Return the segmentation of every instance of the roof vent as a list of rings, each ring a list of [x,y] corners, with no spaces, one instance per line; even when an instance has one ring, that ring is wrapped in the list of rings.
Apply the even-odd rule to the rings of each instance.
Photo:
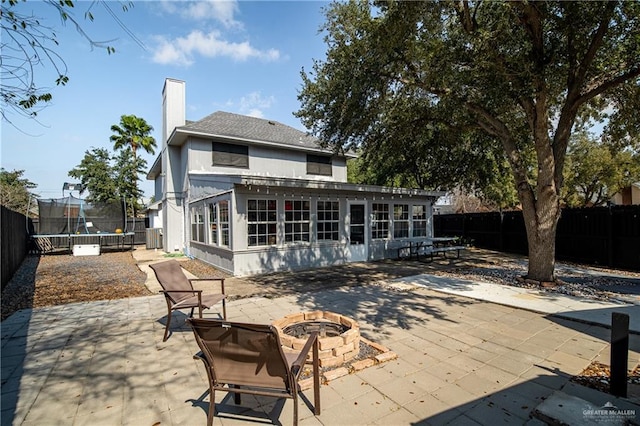
[[[268,124],[272,125],[276,125],[277,124],[273,121],[268,121]]]

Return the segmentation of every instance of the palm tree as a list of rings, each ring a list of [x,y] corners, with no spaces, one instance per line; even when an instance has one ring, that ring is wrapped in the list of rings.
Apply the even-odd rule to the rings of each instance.
[[[120,121],[120,125],[111,125],[111,131],[115,133],[109,138],[114,144],[114,149],[117,150],[130,147],[133,153],[134,159],[137,159],[136,152],[140,147],[150,154],[154,154],[156,145],[156,140],[149,134],[153,131],[153,127],[148,124],[145,120],[134,115],[122,115]]]
[[[115,133],[109,137],[114,144],[114,150],[122,150],[121,154],[125,155],[130,148],[130,154],[133,154],[132,168],[123,168],[124,166],[119,166],[125,175],[129,175],[130,184],[121,183],[120,191],[128,194],[128,196],[123,194],[131,204],[133,211],[133,215],[136,216],[138,208],[138,199],[141,194],[138,188],[138,176],[143,170],[147,162],[143,159],[138,159],[136,153],[139,147],[151,154],[155,153],[156,141],[150,134],[154,129],[145,120],[134,115],[121,115],[120,124],[111,126],[111,131]]]

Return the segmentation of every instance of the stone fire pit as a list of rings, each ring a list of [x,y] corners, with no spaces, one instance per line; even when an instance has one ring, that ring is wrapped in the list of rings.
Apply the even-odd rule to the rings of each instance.
[[[353,359],[360,353],[360,329],[356,321],[343,315],[326,311],[312,311],[292,314],[286,316],[273,322],[279,334],[283,346],[298,351],[302,349],[309,335],[316,330],[319,334],[319,359],[320,367],[334,367],[339,366]]]

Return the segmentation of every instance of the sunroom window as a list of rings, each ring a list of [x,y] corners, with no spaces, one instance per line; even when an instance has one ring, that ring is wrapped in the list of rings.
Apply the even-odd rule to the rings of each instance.
[[[248,227],[247,231],[248,237],[248,246],[272,245],[276,244],[277,230],[277,201],[274,199],[248,199],[247,218]]]
[[[318,241],[331,240],[335,241],[339,240],[339,225],[340,221],[339,208],[339,201],[317,201],[317,237]]]

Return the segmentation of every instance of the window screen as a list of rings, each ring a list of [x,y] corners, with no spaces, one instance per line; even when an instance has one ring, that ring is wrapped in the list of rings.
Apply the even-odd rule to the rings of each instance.
[[[321,175],[332,176],[332,161],[330,156],[323,156],[307,154],[307,174],[317,175]]]
[[[245,168],[249,168],[248,151],[248,146],[242,145],[237,145],[217,142],[213,142],[213,166],[221,166]]]

